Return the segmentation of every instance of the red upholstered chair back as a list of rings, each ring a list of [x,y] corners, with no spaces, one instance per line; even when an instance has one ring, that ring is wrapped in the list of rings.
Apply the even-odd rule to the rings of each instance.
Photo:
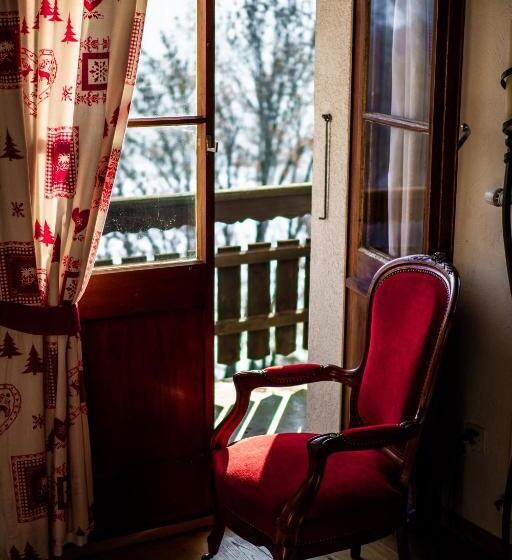
[[[454,310],[459,286],[458,274],[452,266],[442,262],[441,256],[428,257],[421,255],[394,260],[380,269],[371,285],[368,325],[368,336],[363,365],[363,376],[359,390],[352,397],[353,425],[396,424],[423,414],[428,404],[449,322]]]

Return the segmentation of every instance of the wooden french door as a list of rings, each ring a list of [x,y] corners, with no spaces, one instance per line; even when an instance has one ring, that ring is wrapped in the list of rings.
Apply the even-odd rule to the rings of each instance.
[[[97,266],[81,304],[85,369],[94,470],[95,522],[97,538],[130,533],[204,516],[211,510],[207,466],[208,449],[213,423],[213,274],[214,270],[213,217],[214,153],[208,149],[214,136],[214,0],[198,0],[191,7],[196,15],[197,53],[195,64],[197,80],[192,82],[196,90],[196,114],[140,115],[130,119],[128,135],[153,133],[156,141],[163,135],[180,135],[194,153],[189,159],[195,162],[195,193],[188,195],[187,217],[196,234],[192,244],[193,250],[181,255],[160,255],[148,261],[138,256],[126,258],[121,266]],[[125,228],[145,220],[163,219],[161,213],[177,211],[170,192],[159,197],[138,197],[136,203],[131,199],[113,200],[110,210],[118,222],[128,213]],[[154,1],[160,8],[173,9],[170,4]],[[169,214],[168,223],[179,218]],[[153,1],[149,0],[147,18]],[[154,18],[165,16],[153,13]]]
[[[362,353],[367,303],[367,290],[376,270],[391,258],[416,253],[444,252],[450,257],[452,253],[455,198],[464,12],[464,2],[460,0],[356,0],[354,26],[353,93],[349,219],[349,238],[346,291],[345,366],[357,365]]]

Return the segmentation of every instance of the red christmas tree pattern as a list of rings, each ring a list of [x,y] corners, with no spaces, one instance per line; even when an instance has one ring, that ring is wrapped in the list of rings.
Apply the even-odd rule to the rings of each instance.
[[[64,37],[61,41],[62,42],[67,42],[65,43],[73,42],[77,42],[77,40],[74,34],[74,32],[70,18],[70,14],[69,13],[66,27],[66,31]]]
[[[0,357],[6,357],[10,360],[13,356],[17,356],[21,355],[13,339],[7,330],[4,338],[3,343],[0,347]]]
[[[43,365],[43,361],[41,359],[39,354],[36,349],[34,345],[32,345],[30,350],[25,368],[22,373],[32,373],[34,376],[38,373],[44,373]]]
[[[39,13],[44,17],[48,17],[52,16],[53,12],[49,0],[42,0]]]
[[[59,22],[62,21],[58,9],[58,5],[57,0],[55,0],[53,9],[52,14],[52,16],[49,21],[55,22]]]
[[[4,151],[0,158],[8,158],[10,162],[14,159],[21,159],[24,157],[20,153],[20,151],[14,142],[11,137],[8,129],[7,128],[4,149]]]
[[[29,28],[28,26],[25,18],[23,18],[23,19],[20,32],[23,34],[28,34],[29,32]]]
[[[9,556],[10,560],[23,560],[23,559],[18,549],[14,546],[12,546],[11,550],[10,548]]]
[[[31,544],[27,542],[27,543],[24,550],[24,560],[41,560],[41,558],[34,548]]]
[[[61,248],[61,238],[59,234],[57,234],[54,245],[52,253],[52,257],[51,261],[52,263],[61,261],[60,260]]]
[[[54,243],[55,239],[54,238],[51,230],[49,226],[45,220],[41,242],[43,243],[47,246]]]
[[[35,240],[39,240],[42,238],[43,234],[43,232],[40,224],[38,220],[35,221],[34,232],[34,238]]]
[[[37,12],[33,26],[34,31],[35,30],[39,30],[40,26],[39,21],[40,17],[40,13],[38,12]]]
[[[40,222],[36,219],[34,227],[34,239],[43,243],[47,246],[54,243],[55,239],[51,230],[46,220],[44,223],[44,225],[42,228]]]
[[[109,126],[107,121],[105,118],[104,123],[103,138],[106,138],[108,135],[109,130]]]
[[[119,116],[120,109],[119,105],[114,111],[111,118],[110,123],[112,125],[115,127],[117,124]]]

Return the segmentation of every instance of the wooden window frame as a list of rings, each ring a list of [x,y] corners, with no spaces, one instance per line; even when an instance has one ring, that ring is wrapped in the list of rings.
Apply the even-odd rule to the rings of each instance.
[[[190,305],[194,300],[199,305],[210,306],[213,296],[204,293],[205,281],[213,289],[214,251],[214,154],[207,151],[207,137],[214,137],[215,6],[215,0],[197,0],[197,64],[196,68],[197,84],[197,115],[142,117],[128,119],[128,128],[194,126],[197,130],[196,153],[197,157],[196,224],[197,253],[195,258],[147,263],[138,263],[100,268],[93,271],[86,293],[80,304],[81,317],[86,320],[131,314],[155,310],[175,309],[177,305]],[[185,280],[190,289],[188,294],[173,294],[170,288],[174,283],[179,284]]]
[[[364,128],[366,121],[429,134],[429,143],[427,165],[428,176],[425,190],[423,252],[429,254],[440,250],[451,258],[453,252],[458,134],[462,60],[464,10],[465,0],[434,0],[430,105],[428,123],[366,111],[369,48],[370,0],[355,0],[353,68],[352,124],[350,176],[348,254],[348,287],[362,293],[366,291],[373,276],[378,268],[393,257],[376,250],[363,246],[364,192]]]

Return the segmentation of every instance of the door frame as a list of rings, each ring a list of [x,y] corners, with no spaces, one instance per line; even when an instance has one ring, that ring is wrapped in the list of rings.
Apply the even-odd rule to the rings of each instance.
[[[428,173],[424,212],[423,252],[429,254],[440,251],[452,259],[455,222],[455,210],[457,175],[457,159],[460,115],[465,8],[465,0],[435,0],[433,17],[432,62],[429,126]],[[368,65],[368,51],[370,0],[354,0],[354,54],[352,125],[347,261],[346,300],[344,348],[344,366],[349,367],[359,364],[366,337],[367,290],[376,271],[392,257],[376,250],[365,248],[362,243],[364,171],[364,104],[366,100],[366,85]],[[343,423],[349,422],[348,393],[344,398]]]

